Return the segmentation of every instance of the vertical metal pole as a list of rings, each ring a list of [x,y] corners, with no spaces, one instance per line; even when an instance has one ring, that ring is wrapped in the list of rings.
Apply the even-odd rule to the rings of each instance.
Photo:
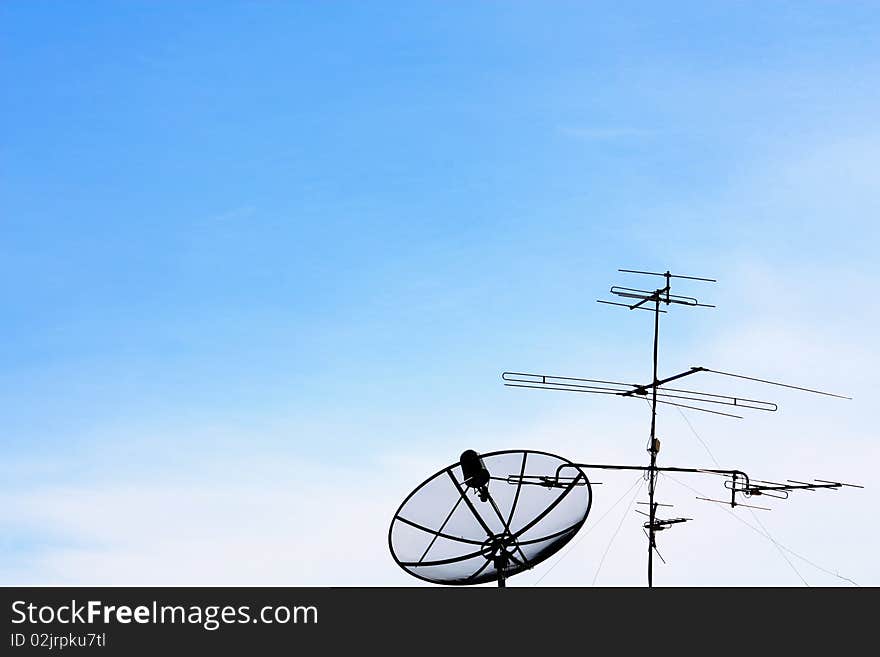
[[[656,506],[654,500],[657,473],[656,466],[657,451],[656,434],[656,419],[657,399],[658,365],[659,321],[661,295],[665,292],[668,300],[670,291],[670,271],[665,272],[666,280],[666,285],[664,289],[655,291],[655,312],[653,354],[653,373],[651,425],[649,450],[650,454],[649,479],[649,518],[648,563],[648,586],[653,587],[653,555],[655,540],[655,532],[654,527],[656,515]]]
[[[653,551],[654,537],[655,507],[654,500],[656,473],[656,458],[657,454],[655,438],[656,424],[656,383],[658,379],[657,367],[658,363],[659,304],[659,293],[655,301],[655,316],[653,362],[653,381],[655,385],[652,389],[652,408],[650,438],[649,447],[650,459],[648,488],[649,492],[649,515],[648,566],[648,586],[653,587]]]

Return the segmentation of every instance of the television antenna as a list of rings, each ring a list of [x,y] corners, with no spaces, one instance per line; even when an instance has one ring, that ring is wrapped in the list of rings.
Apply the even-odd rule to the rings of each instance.
[[[672,293],[672,279],[714,283],[715,279],[639,270],[619,269],[623,273],[664,278],[664,286],[649,290],[613,285],[611,294],[627,302],[596,300],[600,303],[654,313],[652,376],[647,384],[517,372],[502,373],[505,386],[615,396],[649,401],[651,412],[647,465],[578,463],[542,451],[510,450],[481,454],[469,449],[459,459],[423,482],[405,499],[393,517],[388,538],[392,557],[404,570],[425,581],[444,584],[467,585],[493,581],[504,587],[507,578],[531,568],[561,549],[584,524],[592,504],[592,486],[602,482],[590,482],[585,470],[642,471],[648,484],[647,512],[641,511],[648,548],[647,585],[653,587],[653,554],[662,559],[656,543],[656,534],[693,519],[685,517],[659,518],[658,508],[672,506],[655,501],[657,479],[661,473],[697,474],[721,478],[729,496],[725,500],[701,497],[697,500],[764,510],[770,508],[742,502],[742,498],[765,497],[787,500],[791,492],[826,490],[863,486],[825,479],[772,481],[754,479],[740,469],[658,466],[657,406],[663,404],[742,420],[738,412],[779,410],[775,402],[668,386],[672,382],[699,374],[711,374],[842,399],[852,398],[815,389],[697,366],[660,379],[658,368],[660,316],[675,306],[715,308],[693,297]]]
[[[650,382],[644,384],[528,373],[506,372],[502,374],[505,386],[608,395],[637,399],[650,399],[651,415],[648,447],[649,461],[648,465],[627,465],[580,463],[570,465],[583,470],[635,470],[644,472],[648,483],[648,519],[643,526],[648,542],[647,586],[653,586],[653,555],[657,552],[656,533],[691,519],[687,518],[660,519],[657,514],[659,503],[654,500],[658,473],[670,472],[710,475],[724,478],[724,484],[730,493],[729,501],[698,497],[700,500],[767,510],[769,508],[745,504],[737,499],[738,494],[746,498],[763,496],[786,499],[792,491],[834,490],[844,487],[863,488],[858,485],[826,480],[776,482],[752,479],[742,470],[658,466],[657,462],[660,446],[656,433],[657,405],[661,404],[734,418],[743,419],[734,410],[775,412],[779,407],[773,402],[671,387],[666,384],[701,373],[739,379],[841,399],[852,399],[845,396],[815,389],[697,366],[670,376],[659,378],[658,365],[660,316],[673,306],[687,306],[699,308],[715,308],[710,304],[702,303],[695,297],[672,293],[672,279],[716,283],[715,279],[641,270],[619,269],[621,273],[664,278],[665,285],[651,290],[612,285],[609,293],[627,302],[600,300],[596,302],[637,310],[652,312],[654,316],[652,376]],[[557,477],[567,467],[563,465],[557,469]],[[727,407],[723,412],[717,407]]]

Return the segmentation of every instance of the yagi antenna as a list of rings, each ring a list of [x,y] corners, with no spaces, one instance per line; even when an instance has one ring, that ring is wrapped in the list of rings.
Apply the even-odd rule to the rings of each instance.
[[[699,374],[712,374],[836,398],[851,399],[845,396],[825,391],[697,366],[669,376],[660,378],[658,368],[659,338],[659,318],[674,306],[701,308],[715,308],[712,304],[704,303],[691,294],[672,293],[672,279],[716,283],[715,278],[629,269],[618,269],[623,273],[663,278],[664,285],[652,289],[615,285],[610,288],[610,294],[619,300],[599,299],[599,303],[654,313],[652,376],[648,383],[635,383],[565,376],[505,371],[501,376],[505,386],[614,396],[633,399],[645,399],[650,402],[651,414],[648,448],[649,461],[648,465],[625,465],[580,463],[560,466],[555,474],[558,479],[567,467],[575,467],[581,470],[635,470],[644,472],[648,485],[647,520],[642,526],[648,540],[648,586],[653,586],[653,554],[660,555],[656,545],[656,533],[691,519],[687,518],[660,519],[657,515],[658,503],[655,498],[658,475],[665,472],[709,475],[723,478],[730,496],[727,501],[698,497],[706,501],[766,510],[770,508],[743,503],[740,499],[757,497],[787,499],[790,493],[798,491],[837,490],[842,487],[861,487],[854,484],[816,479],[805,481],[787,479],[783,482],[756,480],[739,470],[732,470],[663,466],[657,465],[661,442],[656,438],[657,407],[661,404],[740,419],[740,413],[755,411],[775,412],[778,408],[775,402],[669,386],[672,382]]]

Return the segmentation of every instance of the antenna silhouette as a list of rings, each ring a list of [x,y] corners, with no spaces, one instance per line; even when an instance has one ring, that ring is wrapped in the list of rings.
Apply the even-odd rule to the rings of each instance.
[[[648,383],[634,383],[505,371],[502,376],[505,386],[607,395],[650,400],[651,416],[648,447],[649,461],[648,465],[630,465],[575,463],[564,463],[557,468],[554,479],[544,478],[543,485],[563,487],[569,484],[561,476],[567,468],[610,470],[634,470],[646,472],[648,487],[648,513],[638,511],[649,518],[642,526],[648,542],[647,578],[649,587],[653,586],[653,557],[655,553],[663,561],[656,544],[656,533],[691,520],[687,518],[658,519],[657,510],[662,505],[654,500],[658,473],[670,472],[710,475],[724,478],[724,485],[730,494],[729,501],[697,497],[701,500],[765,510],[770,508],[742,503],[737,496],[748,498],[759,496],[786,499],[793,491],[811,491],[861,486],[835,481],[816,479],[810,482],[787,479],[783,483],[752,479],[742,470],[658,466],[657,461],[661,443],[656,436],[657,406],[661,404],[739,419],[744,418],[733,410],[775,412],[779,407],[773,402],[665,386],[671,382],[698,374],[711,374],[843,399],[850,397],[814,389],[696,366],[676,374],[660,378],[658,371],[659,331],[660,315],[668,312],[672,306],[687,306],[697,308],[715,308],[712,304],[701,303],[696,297],[672,294],[672,280],[677,279],[707,283],[718,282],[711,278],[627,269],[618,269],[622,273],[663,278],[665,285],[651,290],[614,285],[609,292],[623,301],[596,300],[600,303],[654,313],[652,376]],[[509,475],[508,483],[517,482],[517,475]]]

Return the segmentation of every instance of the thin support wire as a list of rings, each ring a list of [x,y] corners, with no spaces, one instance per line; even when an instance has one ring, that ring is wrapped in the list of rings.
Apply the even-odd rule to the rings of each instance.
[[[823,572],[832,576],[851,583],[859,588],[860,585],[853,580],[821,566],[815,563],[784,545],[777,542],[778,547]],[[769,540],[768,536],[758,528],[747,522],[725,507],[720,508],[739,522],[743,524],[764,538]],[[705,495],[698,490],[678,480],[671,476],[667,475],[673,481],[683,487],[700,495]]]
[[[766,536],[772,543],[784,560],[790,565],[793,570],[807,587],[811,586],[794,565],[782,549],[779,544],[770,533],[754,512],[750,507],[748,511],[757,524],[760,526]]]
[[[780,551],[784,550],[817,569],[830,575],[852,584],[857,587],[861,586],[853,580],[821,566],[794,551],[775,540],[754,512],[750,509],[748,509],[757,523],[762,527],[767,538],[773,542]],[[707,442],[703,439],[690,422],[685,413],[678,409],[680,414],[693,434],[702,445],[716,466],[720,467],[720,464],[709,447]],[[741,518],[731,513],[734,518],[743,522]],[[759,531],[755,528],[750,526],[752,530]]]
[[[643,481],[641,473],[629,488],[606,510],[604,514],[573,542],[568,548],[541,576],[532,586],[536,586],[585,538],[590,532],[604,520],[631,491]]]
[[[719,468],[721,467],[719,461],[715,457],[708,445],[697,432],[683,411],[679,408],[677,408],[679,413],[693,434],[701,444],[715,465],[715,466]]]
[[[763,530],[765,537],[771,541],[781,556],[801,580],[805,586],[809,587],[810,585],[794,565],[782,549],[780,545],[761,522],[752,509],[747,509],[757,524],[759,524]],[[702,438],[681,409],[677,409],[693,434],[702,445],[716,465],[720,467],[719,463],[706,442]],[[734,513],[733,515],[739,519]]]
[[[636,498],[643,488],[641,484],[636,490],[622,516],[620,521],[607,546],[598,565],[592,581],[591,586],[595,586],[599,574],[609,551],[631,509]],[[653,545],[649,547],[653,550]]]

